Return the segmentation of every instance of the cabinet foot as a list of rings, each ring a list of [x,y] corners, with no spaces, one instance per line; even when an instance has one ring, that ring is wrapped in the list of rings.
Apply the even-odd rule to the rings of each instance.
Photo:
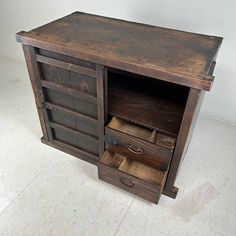
[[[172,190],[169,190],[163,189],[162,195],[163,194],[174,199],[176,198],[178,192],[178,188],[174,186],[173,186]]]

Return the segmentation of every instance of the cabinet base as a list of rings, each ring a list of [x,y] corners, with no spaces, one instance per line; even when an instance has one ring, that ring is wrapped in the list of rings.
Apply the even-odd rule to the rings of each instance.
[[[47,140],[43,137],[41,138],[41,142],[45,144],[55,148],[68,154],[72,155],[90,163],[96,165],[98,164],[98,156],[97,159],[93,158],[90,157],[85,155],[75,148],[71,146],[65,144],[61,145],[57,144],[56,142],[52,142]],[[171,191],[164,189],[163,190],[162,194],[163,194],[174,199],[176,198],[178,192],[178,188],[174,186]]]

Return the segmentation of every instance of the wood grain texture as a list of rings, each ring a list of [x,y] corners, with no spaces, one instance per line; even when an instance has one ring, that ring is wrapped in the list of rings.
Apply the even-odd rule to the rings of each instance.
[[[98,143],[98,138],[96,138],[92,136],[86,132],[84,132],[80,130],[74,129],[63,124],[61,124],[53,122],[49,122],[50,127],[54,128],[55,129],[61,129],[69,133],[80,136],[82,140],[83,139],[86,139],[90,141],[88,142],[92,144],[91,145],[95,144],[96,146]]]
[[[130,22],[78,12],[72,14],[28,32],[19,32],[16,39],[24,44],[29,44],[41,48],[58,52],[86,60],[104,65],[142,74],[156,78],[160,77],[164,80],[185,85],[191,87],[207,90],[211,88],[214,78],[207,73],[218,50],[223,38],[191,33],[147,25]]]
[[[176,143],[176,147],[174,151],[167,178],[165,186],[164,191],[166,194],[171,196],[171,193],[174,191],[176,194],[172,196],[175,197],[177,193],[175,187],[174,189],[174,184],[179,168],[182,159],[184,154],[185,148],[186,148],[188,144],[188,139],[190,142],[191,134],[191,129],[192,131],[199,111],[203,96],[202,97],[202,92],[199,90],[194,89],[190,89],[190,91],[183,118],[181,125],[181,126],[178,137]]]
[[[181,123],[185,105],[188,95],[189,89],[185,87],[168,83],[161,81],[154,80],[150,78],[130,74],[126,75],[118,73],[108,73],[108,113],[113,116],[119,117],[147,127],[151,129],[155,129],[161,132],[176,136],[177,136]]]
[[[123,133],[130,136],[135,137],[141,140],[146,141],[150,143],[156,144],[158,146],[168,149],[172,151],[174,149],[175,143],[175,138],[171,136],[158,132],[155,130],[148,129],[142,126],[136,125],[130,122],[120,119],[116,117],[113,117],[106,127],[119,132],[122,134]]]
[[[76,65],[71,63],[66,63],[68,62],[58,60],[51,58],[40,55],[37,54],[36,57],[37,61],[42,63],[47,64],[60,68],[74,72],[85,75],[92,77],[96,77],[94,76],[96,75],[94,70],[81,66]]]
[[[66,62],[68,63],[77,65],[88,68],[95,70],[96,68],[96,64],[91,62],[92,61],[86,61],[81,59],[77,57],[73,57],[63,54],[54,52],[54,51],[45,50],[41,48],[38,48],[37,50],[37,54],[40,55],[51,58],[61,61]]]
[[[97,119],[98,115],[97,110],[97,104],[92,103],[84,100],[79,99],[70,95],[53,90],[52,89],[44,88],[45,93],[46,97],[46,102],[48,102],[65,108],[91,117],[95,119]]]
[[[43,92],[41,83],[40,78],[40,74],[36,59],[36,54],[35,50],[36,49],[31,46],[29,46],[23,45],[23,49],[27,66],[28,71],[35,99],[35,101],[39,117],[44,139],[48,140],[52,140],[52,136],[49,124],[48,116],[45,107],[42,105],[45,101],[45,96]]]
[[[105,114],[105,94],[104,90],[105,86],[105,80],[107,72],[107,71],[104,66],[100,65],[96,65],[96,78],[97,96],[97,108],[98,114],[99,128],[98,126],[99,132],[98,130],[99,138],[99,155],[100,157],[103,155],[104,151],[104,145],[105,147],[104,140],[104,132]]]
[[[139,162],[132,160],[125,156],[122,156],[118,154],[114,154],[109,152],[105,152],[98,164],[98,173],[99,179],[125,190],[136,195],[154,203],[157,204],[159,200],[163,186],[164,186],[166,176],[166,172],[163,172]]]
[[[71,112],[68,112],[63,109],[64,110],[54,108],[54,107],[49,106],[46,103],[45,107],[47,108],[47,112],[49,117],[49,121],[52,122],[63,125],[72,129],[88,134],[95,138],[98,138],[98,124],[97,120],[95,121],[91,120],[91,118],[83,116],[77,113],[75,114],[71,114]]]
[[[42,142],[97,165],[99,178],[143,198],[152,202],[157,203],[162,193],[170,197],[176,198],[178,190],[174,185],[179,168],[189,144],[194,126],[204,94],[205,90],[210,90],[214,80],[213,74],[216,57],[222,42],[222,38],[174,30],[88,14],[79,12],[72,14],[28,32],[20,32],[16,35],[17,41],[22,43],[43,133]],[[116,122],[121,118],[123,122]],[[111,121],[106,128],[109,119]]]
[[[167,170],[172,156],[172,150],[170,150],[142,140],[137,137],[133,137],[111,129],[107,127],[105,132],[106,136],[105,142],[106,144],[106,150],[115,153],[119,153],[137,160],[160,169],[161,170]]]
[[[98,156],[80,149],[76,147],[70,145],[60,141],[56,140],[49,141],[43,138],[42,137],[41,142],[59,150],[74,156],[79,158],[92,164],[97,165],[99,157]]]
[[[47,81],[55,83],[59,85],[62,85],[72,89],[75,89],[82,93],[83,93],[96,97],[96,79],[92,77],[73,72],[68,70],[51,65],[39,62],[38,64],[39,66],[41,78],[43,81]]]
[[[79,119],[83,119],[87,120],[93,124],[93,125],[97,126],[98,124],[98,120],[96,119],[81,113],[77,112],[78,111],[73,111],[69,109],[59,106],[58,105],[47,102],[44,103],[45,107],[51,110],[54,110],[59,111],[72,116]]]
[[[75,97],[88,102],[95,103],[96,105],[97,101],[97,98],[94,96],[87,93],[81,92],[76,89],[75,89],[68,87],[52,82],[46,81],[42,81],[42,87],[43,87],[59,92]]]
[[[98,155],[99,153],[99,149],[98,140],[95,139],[89,136],[79,132],[72,132],[72,130],[68,128],[67,129],[61,125],[53,125],[51,122],[50,126],[55,128],[51,128],[53,136],[53,141],[55,141],[56,140],[74,147],[92,154],[94,155]]]

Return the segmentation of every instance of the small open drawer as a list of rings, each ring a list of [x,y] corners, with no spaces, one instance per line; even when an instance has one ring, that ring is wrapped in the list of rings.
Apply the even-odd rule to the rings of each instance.
[[[115,154],[110,152],[106,151],[100,160],[98,164],[98,173],[99,179],[125,190],[136,195],[154,203],[157,204],[159,200],[166,178],[166,173],[168,172],[158,170],[143,163],[116,153]]]
[[[139,161],[143,162],[156,168],[163,170],[167,170],[171,159],[175,143],[175,138],[172,136],[158,132],[155,130],[151,130],[115,117],[113,117],[105,129],[105,133],[106,139],[105,138],[106,149],[111,152],[125,155],[133,157]]]

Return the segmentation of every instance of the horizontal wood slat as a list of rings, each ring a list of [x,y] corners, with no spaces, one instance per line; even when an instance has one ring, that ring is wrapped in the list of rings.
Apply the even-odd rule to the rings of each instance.
[[[62,129],[69,132],[74,133],[72,134],[83,136],[91,141],[91,143],[98,144],[98,139],[88,134],[81,131],[75,130],[66,126],[64,126],[64,125],[53,122],[49,122],[50,127],[53,128],[58,129],[56,128]]]
[[[96,77],[96,74],[95,70],[81,66],[70,63],[69,63],[55,59],[47,57],[37,54],[36,57],[37,61],[43,63],[47,64],[60,68],[71,71],[82,74],[92,77]]]
[[[64,152],[68,153],[77,157],[81,159],[89,162],[96,165],[99,158],[98,156],[91,153],[78,148],[65,143],[57,140],[47,141],[47,140],[42,138],[41,141],[46,144],[58,149]]]
[[[75,89],[70,88],[56,83],[43,80],[42,81],[42,87],[44,87],[60,92],[64,93],[71,96],[79,98],[79,99],[87,101],[92,103],[97,104],[97,98],[95,96],[87,94],[88,93],[81,92]]]
[[[51,110],[53,109],[58,110],[62,112],[66,113],[75,117],[83,118],[88,120],[93,123],[94,123],[94,125],[98,126],[98,120],[97,120],[93,118],[78,112],[73,111],[71,110],[58,105],[53,104],[48,102],[45,102],[44,105],[47,109],[51,109]]]

